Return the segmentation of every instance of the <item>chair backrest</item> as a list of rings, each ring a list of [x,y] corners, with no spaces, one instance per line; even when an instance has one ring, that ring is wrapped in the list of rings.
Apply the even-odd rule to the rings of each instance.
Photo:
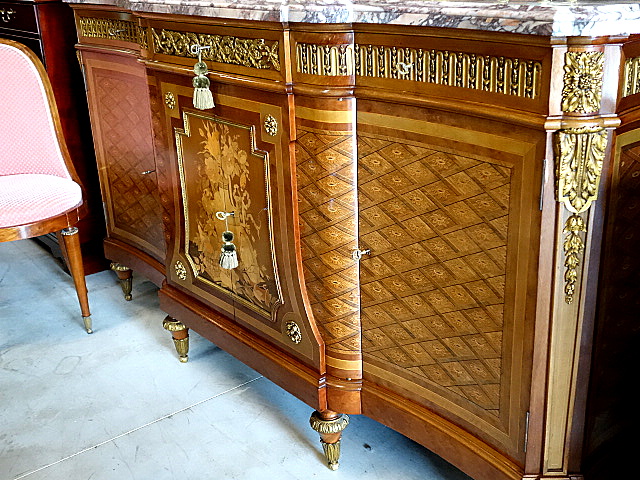
[[[0,39],[0,175],[21,174],[48,174],[68,178],[75,177],[75,171],[70,175],[69,168],[73,169],[68,160],[68,154],[61,133],[60,124],[49,80],[39,59],[27,48],[16,42]]]

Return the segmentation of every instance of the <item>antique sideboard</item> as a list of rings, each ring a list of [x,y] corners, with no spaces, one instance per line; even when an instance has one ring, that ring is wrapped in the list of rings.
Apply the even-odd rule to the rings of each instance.
[[[192,328],[315,408],[310,425],[319,432],[330,468],[338,466],[340,436],[351,414],[365,414],[418,441],[478,480],[603,478],[596,472],[616,470],[607,460],[638,416],[619,394],[634,373],[632,358],[638,338],[638,211],[640,188],[640,7],[637,3],[579,2],[269,2],[211,3],[111,2],[73,4],[107,222],[106,252],[119,274],[129,299],[131,270],[142,272],[160,286],[160,301],[181,360],[188,359],[188,331]]]

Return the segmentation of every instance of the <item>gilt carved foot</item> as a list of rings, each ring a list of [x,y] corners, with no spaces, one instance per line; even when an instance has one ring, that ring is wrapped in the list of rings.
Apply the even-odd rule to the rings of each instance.
[[[179,356],[179,361],[185,363],[188,361],[189,341],[188,329],[185,325],[169,316],[167,316],[163,322],[163,328],[171,332],[176,350]]]
[[[328,465],[331,470],[337,470],[339,466],[340,448],[340,441],[342,432],[349,423],[349,417],[345,414],[339,414],[335,412],[327,410],[322,412],[314,411],[310,419],[310,424],[312,428],[320,434],[320,439]]]
[[[132,301],[132,270],[126,266],[113,262],[110,267],[117,275],[119,279],[122,290],[126,301]]]

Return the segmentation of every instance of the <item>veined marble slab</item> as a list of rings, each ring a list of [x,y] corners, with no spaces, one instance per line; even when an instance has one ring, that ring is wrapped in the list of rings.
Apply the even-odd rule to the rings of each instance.
[[[566,1],[544,0],[538,1],[510,0],[498,1],[478,0],[474,1],[452,0],[435,1],[429,0],[225,0],[64,0],[70,3],[116,5],[133,11],[281,22],[338,23],[365,23],[443,27],[542,35],[575,36],[625,35],[640,32],[640,2],[595,0],[585,1]]]

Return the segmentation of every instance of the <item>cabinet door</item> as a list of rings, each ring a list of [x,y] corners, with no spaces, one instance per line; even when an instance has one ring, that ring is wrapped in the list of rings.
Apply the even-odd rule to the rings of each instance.
[[[86,77],[91,117],[107,225],[108,236],[140,249],[164,264],[165,249],[160,205],[156,177],[148,90],[144,67],[132,56],[124,54],[114,54],[85,50],[82,54]]]
[[[391,388],[421,406],[435,411],[488,442],[522,464],[529,389],[540,219],[539,204],[545,134],[503,123],[412,107],[402,107],[362,100],[358,105],[358,184],[360,246],[372,252],[361,259],[361,288],[364,372],[365,379]]]
[[[193,107],[192,77],[152,72],[149,81],[156,102],[163,105],[163,118],[154,124],[163,125],[163,131],[156,134],[158,158],[166,158],[167,189],[161,196],[174,199],[173,217],[169,221],[170,251],[168,255],[167,281],[244,328],[249,329],[312,366],[320,367],[320,356],[317,337],[307,317],[297,258],[292,169],[289,158],[288,96],[231,85],[212,82],[215,108],[200,111]],[[220,261],[224,231],[232,232],[238,265],[231,269],[221,268]]]
[[[200,280],[224,292],[265,317],[271,317],[282,302],[273,251],[274,243],[271,221],[273,213],[271,197],[269,156],[267,152],[256,147],[256,128],[252,124],[209,114],[183,111],[184,128],[176,130],[176,141],[185,219],[185,233],[184,254]],[[237,257],[238,266],[234,268],[222,268],[220,262],[223,245],[231,250],[226,254]],[[228,236],[228,242],[223,241],[223,232]]]

